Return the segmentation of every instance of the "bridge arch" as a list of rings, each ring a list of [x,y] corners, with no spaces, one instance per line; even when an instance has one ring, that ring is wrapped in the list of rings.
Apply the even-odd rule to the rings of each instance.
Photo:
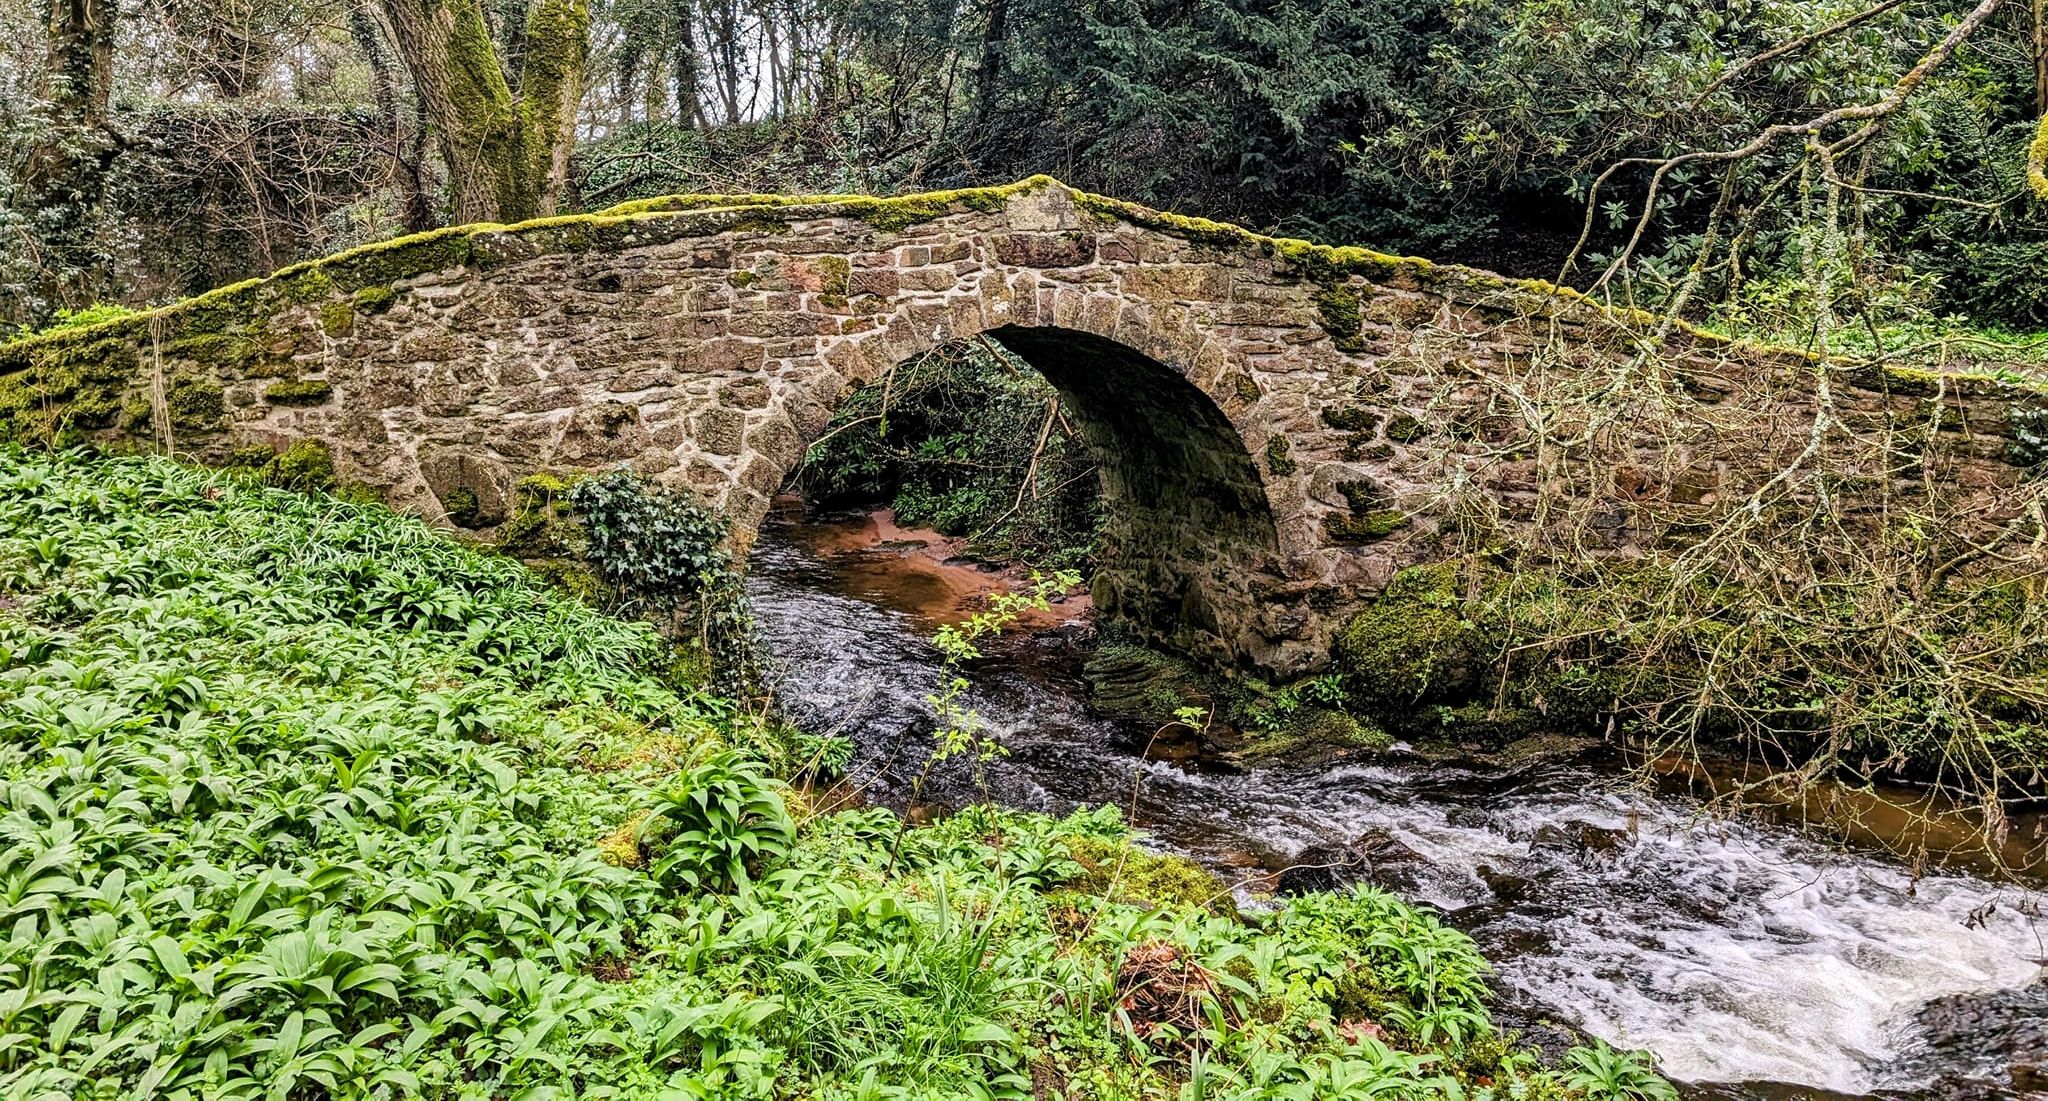
[[[1106,517],[1091,590],[1099,615],[1171,649],[1221,664],[1258,651],[1262,640],[1232,613],[1253,604],[1249,579],[1280,576],[1285,556],[1263,475],[1242,435],[1215,398],[1188,376],[1185,365],[1167,364],[1114,339],[1081,329],[1011,322],[957,337],[985,336],[1001,344],[1044,377],[1062,396],[1062,407],[1096,460]],[[797,463],[767,465],[760,484],[784,484],[794,474]],[[796,430],[806,452],[821,428],[811,416]],[[843,395],[807,395],[802,406],[836,408]],[[861,372],[848,385],[864,386],[881,380]]]

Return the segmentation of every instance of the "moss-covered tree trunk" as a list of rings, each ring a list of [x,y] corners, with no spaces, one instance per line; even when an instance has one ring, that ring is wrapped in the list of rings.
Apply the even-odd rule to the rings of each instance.
[[[37,320],[56,308],[82,306],[97,298],[108,282],[108,265],[98,246],[97,233],[108,168],[120,145],[108,121],[116,14],[116,0],[50,0],[44,5],[48,38],[42,101],[35,107],[39,131],[20,162],[18,203],[34,217],[33,230],[40,242],[38,301],[31,304],[31,317],[13,320]]]
[[[459,222],[512,222],[554,213],[564,187],[587,54],[588,10],[583,0],[532,0],[523,29],[520,71],[508,77],[478,0],[381,0],[395,40],[434,126],[449,173],[454,215]]]

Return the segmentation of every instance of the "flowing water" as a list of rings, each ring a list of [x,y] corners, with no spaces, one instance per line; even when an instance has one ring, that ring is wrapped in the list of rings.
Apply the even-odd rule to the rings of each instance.
[[[2048,994],[2035,982],[2048,955],[2048,921],[2036,921],[2031,894],[1958,873],[1919,875],[1884,857],[1845,850],[1786,823],[1708,815],[1690,797],[1632,787],[1599,752],[1517,767],[1427,759],[1397,752],[1308,766],[1229,769],[1200,759],[1147,756],[1147,733],[1090,714],[1080,676],[1086,607],[1056,606],[1052,617],[1004,640],[1000,658],[976,670],[970,704],[1009,751],[978,780],[994,801],[1054,813],[1108,802],[1124,807],[1160,847],[1193,855],[1235,882],[1270,886],[1273,872],[1362,854],[1371,878],[1443,911],[1498,963],[1504,1017],[1541,1039],[1552,1019],[1574,1030],[1655,1052],[1664,1070],[1700,1098],[2014,1097],[2048,1056]],[[857,746],[850,772],[873,799],[901,806],[928,752],[941,663],[924,638],[1001,579],[935,560],[910,536],[873,519],[832,525],[802,524],[783,513],[752,556],[750,585],[756,613],[779,670],[783,708],[810,730],[844,732]],[[940,802],[981,796],[970,766],[957,760],[939,768],[922,790]],[[1312,885],[1334,872],[1291,872]]]

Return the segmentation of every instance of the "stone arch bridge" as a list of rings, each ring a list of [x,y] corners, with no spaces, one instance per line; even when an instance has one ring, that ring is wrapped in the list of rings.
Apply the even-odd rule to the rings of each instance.
[[[1400,567],[1437,556],[1478,493],[1497,524],[1535,521],[1526,396],[1533,378],[1616,363],[1649,347],[1710,402],[1777,403],[1788,447],[1804,437],[1813,364],[1795,354],[1740,348],[1692,330],[1659,331],[1554,288],[1423,261],[1268,237],[1080,193],[1043,176],[1005,187],[899,197],[680,196],[514,226],[466,226],[353,250],[148,313],[0,347],[0,435],[131,437],[217,461],[239,448],[315,439],[331,448],[339,474],[428,517],[486,529],[504,520],[514,480],[531,471],[631,466],[729,511],[744,542],[844,395],[937,344],[986,335],[1020,354],[1060,390],[1099,456],[1111,520],[1095,595],[1101,611],[1184,653],[1288,676],[1315,667],[1345,613],[1377,593]],[[2008,394],[1988,384],[1960,397],[1976,409],[1953,449],[1983,483],[2010,482]],[[1928,402],[1928,380],[1868,370],[1846,378],[1851,407],[1870,417],[1910,414]],[[1695,433],[1682,478],[1653,488],[1673,501],[1710,497],[1732,460]],[[1631,540],[1625,517],[1600,534],[1615,549]]]

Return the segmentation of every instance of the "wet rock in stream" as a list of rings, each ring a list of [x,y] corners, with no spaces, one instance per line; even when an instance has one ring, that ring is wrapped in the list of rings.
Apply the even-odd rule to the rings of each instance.
[[[1398,894],[1414,894],[1430,864],[1426,858],[1394,837],[1389,830],[1378,829],[1367,831],[1344,846],[1326,845],[1311,846],[1298,853],[1291,864],[1274,876],[1274,892],[1284,895],[1343,890],[1357,883],[1367,883]]]
[[[1900,1055],[1887,1070],[1886,1078],[1897,1081],[1937,1079],[1958,1092],[1956,1096],[2019,1096],[2048,1098],[2048,982],[2039,981],[2020,989],[1941,997],[1930,1001],[1913,1016]]]

